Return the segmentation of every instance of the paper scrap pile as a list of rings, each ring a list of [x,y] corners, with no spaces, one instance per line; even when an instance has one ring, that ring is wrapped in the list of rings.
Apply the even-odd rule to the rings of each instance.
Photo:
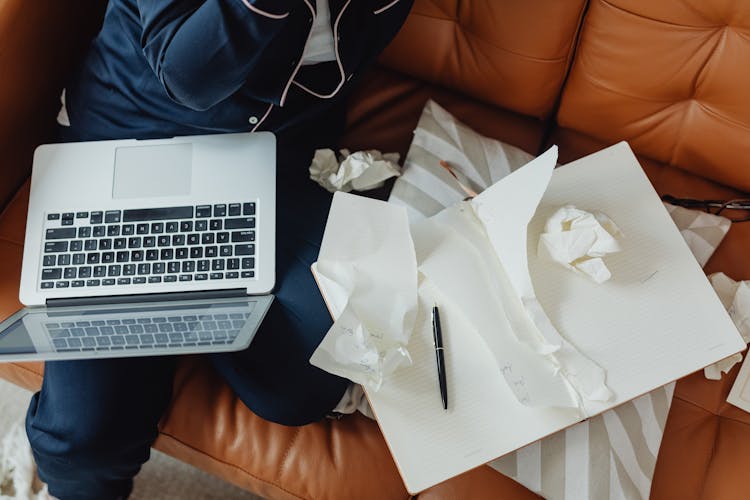
[[[604,214],[599,212],[592,213],[579,209],[572,205],[567,205],[560,208],[547,220],[544,232],[540,236],[538,247],[539,256],[552,260],[567,268],[584,275],[599,284],[611,279],[611,273],[603,261],[603,256],[622,250],[617,240],[623,237],[622,233],[612,220]]]
[[[734,281],[723,273],[716,273],[709,276],[710,281],[715,290],[745,342],[750,342],[750,281]],[[727,374],[732,367],[743,360],[742,354],[737,353],[705,368],[703,373],[707,379],[720,380],[722,372]]]
[[[348,149],[342,149],[338,158],[332,149],[320,149],[316,151],[310,167],[310,178],[326,189],[331,192],[341,191],[348,192],[353,190],[364,191],[381,187],[386,179],[402,174],[398,165],[399,153],[388,153],[384,154],[376,150],[359,151],[351,154]]]

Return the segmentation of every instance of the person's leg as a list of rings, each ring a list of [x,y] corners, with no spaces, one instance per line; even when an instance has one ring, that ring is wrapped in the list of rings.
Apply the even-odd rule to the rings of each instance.
[[[126,498],[132,487],[132,479],[149,457],[151,444],[158,435],[157,424],[170,400],[175,362],[174,358],[151,358],[46,362],[43,389],[32,397],[26,420],[26,428],[41,479],[48,484],[50,494],[62,500],[73,499],[109,499]]]
[[[276,275],[275,299],[255,338],[246,351],[211,356],[214,366],[230,385],[241,400],[258,415],[268,420],[287,425],[302,425],[319,420],[334,408],[341,398],[348,384],[347,380],[323,371],[309,363],[309,358],[333,323],[309,268],[317,259],[331,201],[332,195],[309,179],[308,167],[313,150],[299,146],[306,141],[295,141],[288,136],[279,142],[277,194]]]

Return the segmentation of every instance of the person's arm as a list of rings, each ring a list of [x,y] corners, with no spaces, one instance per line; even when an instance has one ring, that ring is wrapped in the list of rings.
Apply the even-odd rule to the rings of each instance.
[[[149,63],[169,95],[173,100],[194,110],[205,110],[230,96],[242,86],[255,65],[260,53],[285,24],[290,6],[289,0],[137,0],[142,29],[141,46]]]

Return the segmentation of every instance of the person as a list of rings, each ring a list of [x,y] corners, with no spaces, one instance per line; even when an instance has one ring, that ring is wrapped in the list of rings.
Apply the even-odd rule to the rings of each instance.
[[[277,135],[277,214],[276,299],[250,347],[242,352],[209,356],[211,363],[244,403],[260,417],[285,425],[302,425],[319,420],[335,407],[347,387],[347,381],[309,365],[309,358],[332,323],[308,268],[317,256],[332,196],[307,178],[307,170],[315,148],[334,146],[344,127],[345,98],[355,82],[399,30],[411,7],[412,0],[109,0],[102,28],[66,86],[60,118],[62,142],[131,138],[140,139],[229,132],[272,131]],[[132,479],[149,456],[151,444],[158,434],[157,424],[170,401],[175,357],[47,362],[41,390],[32,397],[25,424],[41,479],[48,484],[50,494],[61,499],[110,499],[127,497],[132,488]]]

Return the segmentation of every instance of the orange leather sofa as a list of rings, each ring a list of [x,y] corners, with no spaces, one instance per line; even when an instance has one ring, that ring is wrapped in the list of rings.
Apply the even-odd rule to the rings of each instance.
[[[374,148],[405,153],[424,102],[431,97],[478,131],[537,154],[552,142],[559,145],[563,163],[622,139],[629,140],[657,191],[683,197],[724,198],[745,196],[750,189],[750,79],[750,3],[740,0],[542,0],[527,2],[509,0],[417,0],[405,26],[350,102],[350,126],[342,144],[350,148]],[[184,358],[175,381],[174,397],[154,447],[268,498],[355,499],[404,499],[408,497],[376,424],[358,415],[293,429],[265,422],[247,410],[201,358]],[[21,307],[17,299],[32,147],[51,138],[63,78],[100,22],[102,0],[5,0],[0,3],[0,291],[0,317],[5,317]],[[750,416],[724,402],[736,372],[736,368],[719,382],[706,381],[701,372],[678,381],[652,486],[652,499],[750,499],[746,470],[750,465]],[[456,498],[529,499],[537,496],[485,466],[422,492],[419,499]],[[723,271],[735,279],[750,279],[750,223],[735,224],[705,270]],[[8,364],[0,366],[0,376],[34,391],[41,385],[41,364]]]

